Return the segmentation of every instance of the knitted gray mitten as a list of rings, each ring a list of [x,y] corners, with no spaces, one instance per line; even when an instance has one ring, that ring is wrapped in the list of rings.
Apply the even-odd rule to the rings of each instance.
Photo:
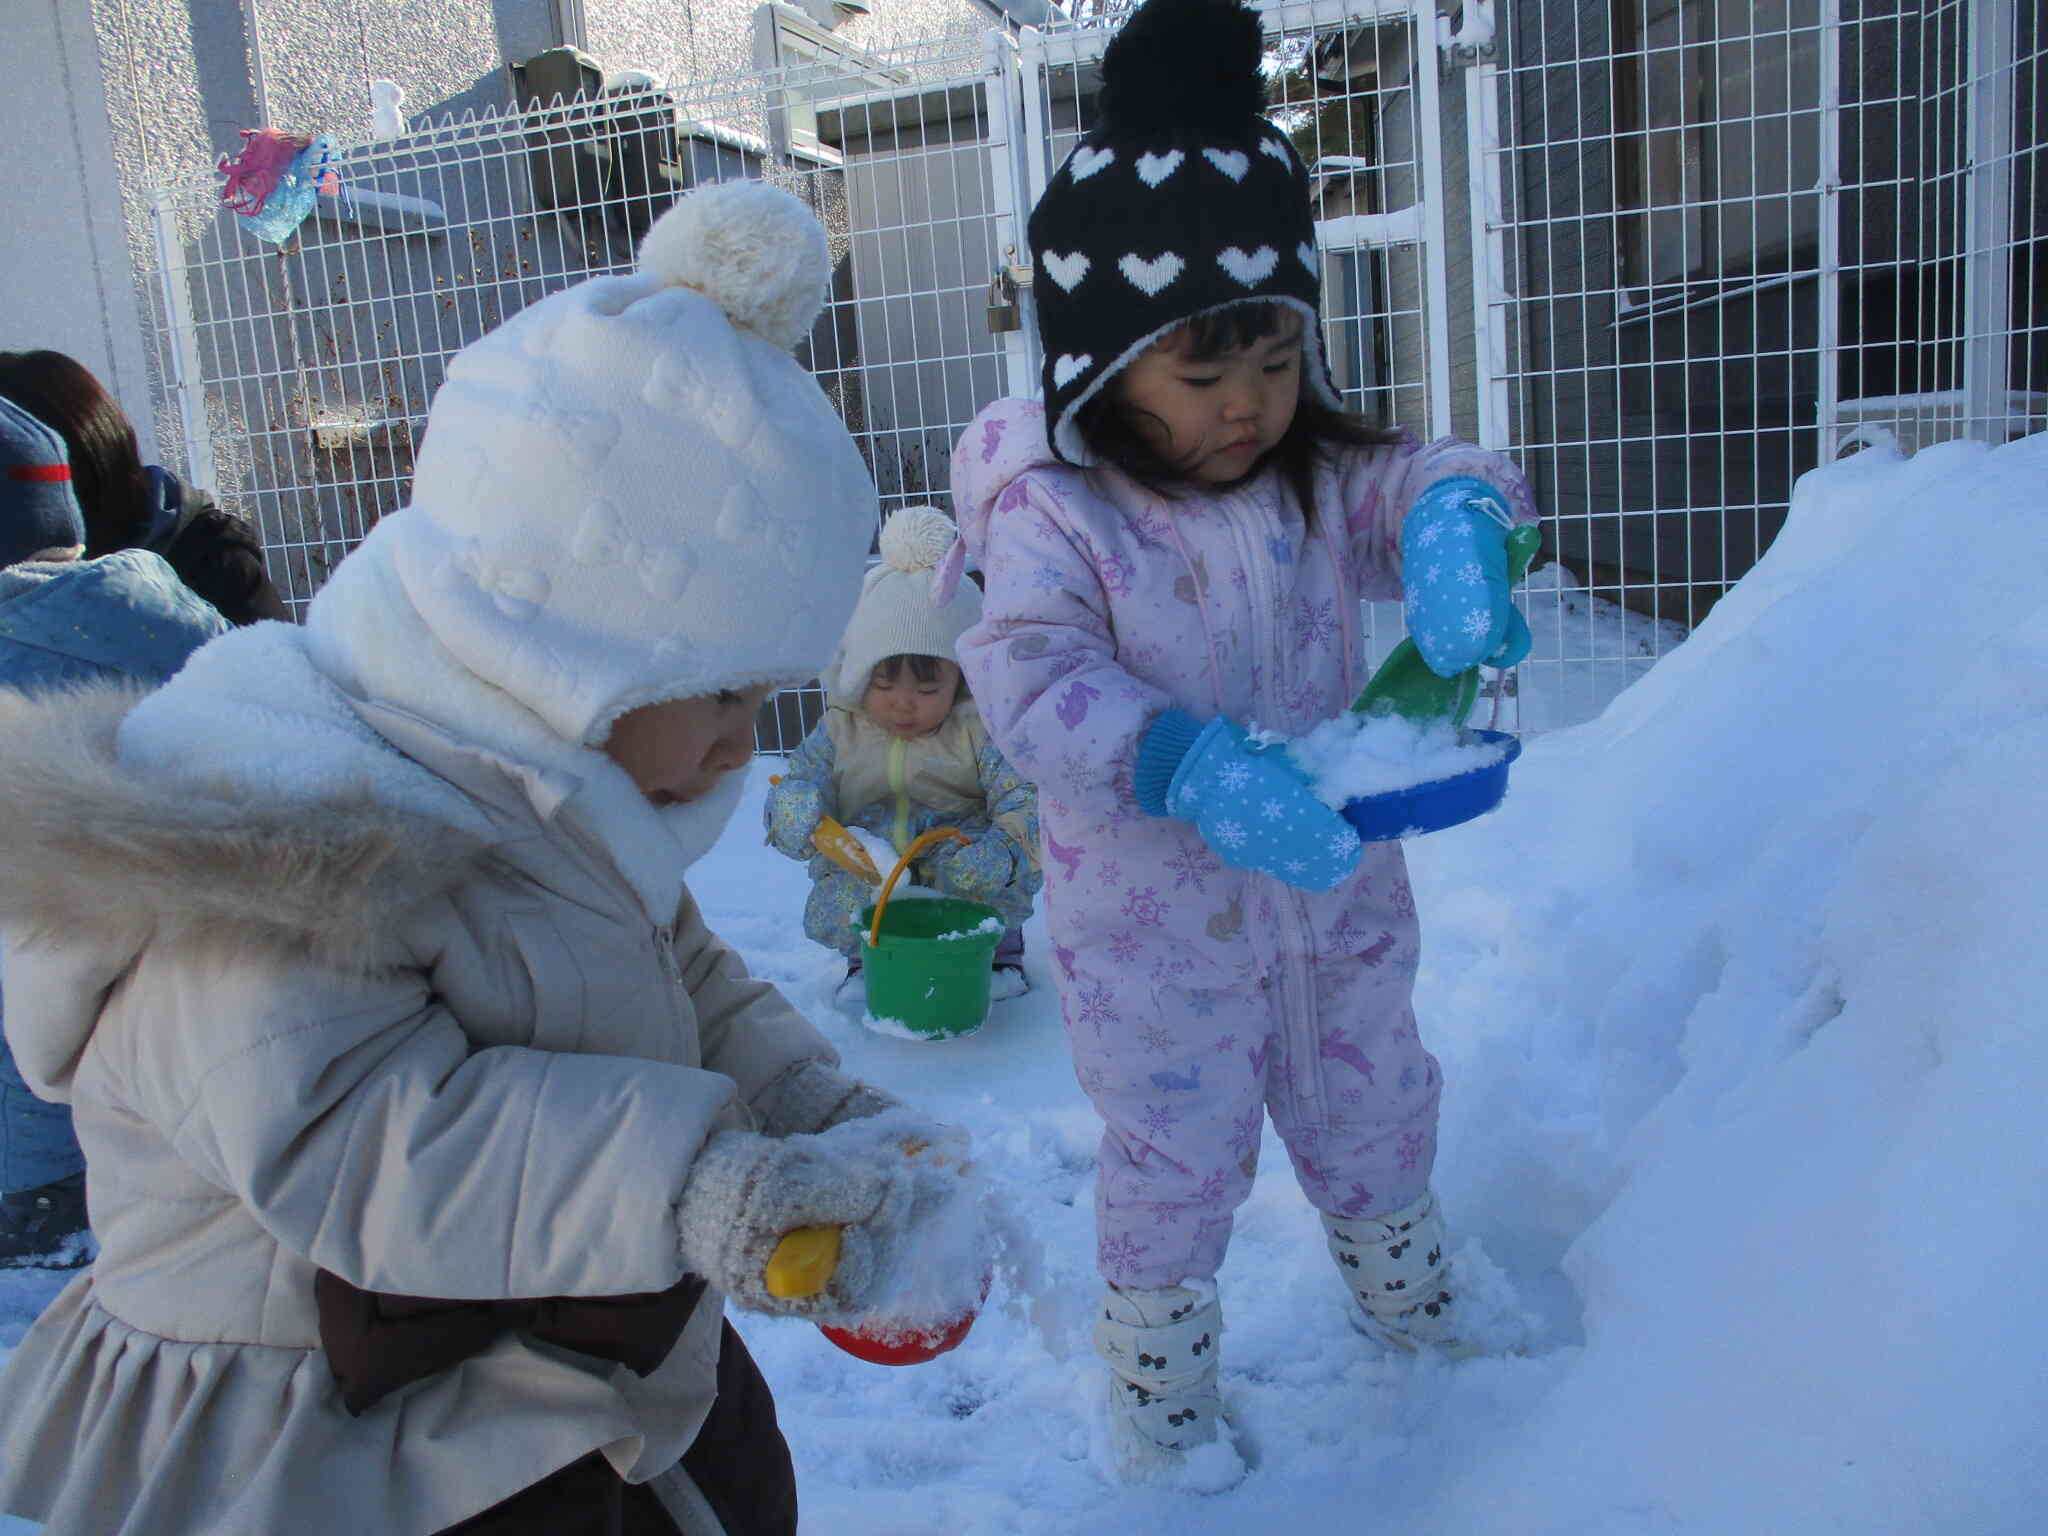
[[[901,1101],[870,1085],[847,1076],[821,1061],[807,1060],[787,1070],[754,1097],[752,1108],[764,1134],[775,1137],[821,1132],[848,1121],[867,1118],[904,1107]]]
[[[899,1142],[883,1139],[868,1121],[853,1121],[821,1134],[774,1138],[733,1130],[714,1135],[699,1152],[677,1207],[678,1245],[684,1263],[745,1308],[824,1319],[859,1316],[887,1277],[909,1231],[959,1191],[957,1172],[907,1155]],[[764,1271],[779,1242],[789,1232],[814,1225],[842,1228],[839,1261],[823,1292],[808,1298],[776,1298],[765,1288]]]

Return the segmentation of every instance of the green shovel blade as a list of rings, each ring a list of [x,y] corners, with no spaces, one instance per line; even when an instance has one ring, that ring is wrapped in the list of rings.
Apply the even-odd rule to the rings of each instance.
[[[1395,714],[1421,726],[1442,721],[1462,728],[1475,704],[1480,686],[1480,667],[1474,666],[1447,678],[1430,669],[1411,639],[1404,639],[1394,647],[1351,707],[1355,711],[1371,715]],[[1541,544],[1540,528],[1526,523],[1511,530],[1507,536],[1508,576],[1511,586],[1521,581]]]

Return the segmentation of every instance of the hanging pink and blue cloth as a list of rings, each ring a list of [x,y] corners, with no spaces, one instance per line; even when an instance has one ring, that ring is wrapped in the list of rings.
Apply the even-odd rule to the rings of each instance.
[[[327,134],[308,137],[268,128],[241,130],[243,148],[233,156],[223,156],[215,168],[226,178],[220,193],[222,204],[243,219],[253,234],[280,247],[289,240],[313,210],[315,196],[338,196],[341,189],[340,175],[332,163],[335,145]]]

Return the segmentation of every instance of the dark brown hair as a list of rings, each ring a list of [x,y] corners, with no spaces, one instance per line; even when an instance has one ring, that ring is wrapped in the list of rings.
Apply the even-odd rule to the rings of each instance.
[[[73,474],[73,485],[85,518],[87,556],[99,556],[138,545],[148,534],[151,519],[147,478],[134,429],[128,417],[91,372],[68,355],[48,350],[0,353],[0,393],[56,431],[66,444]]]
[[[914,679],[920,683],[934,683],[938,676],[937,663],[944,658],[912,653],[898,653],[876,663],[870,673],[869,682],[894,682],[907,665]],[[959,669],[955,702],[969,695],[964,669]]]
[[[1334,446],[1391,444],[1401,435],[1358,414],[1334,409],[1311,396],[1304,387],[1289,429],[1280,442],[1246,472],[1247,481],[1272,464],[1279,465],[1307,518],[1313,519],[1313,480],[1317,459]],[[1128,373],[1121,373],[1077,412],[1076,424],[1084,440],[1104,460],[1159,495],[1174,499],[1191,488],[1183,467],[1154,450],[1140,432],[1122,391]],[[1243,302],[1205,311],[1183,322],[1189,361],[1208,362],[1280,333],[1295,309],[1273,302]],[[1305,352],[1303,380],[1312,362]]]

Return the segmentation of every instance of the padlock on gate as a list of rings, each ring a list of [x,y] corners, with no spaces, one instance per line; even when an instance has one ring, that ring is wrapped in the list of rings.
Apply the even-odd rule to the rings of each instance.
[[[1017,331],[1021,325],[1016,284],[1006,269],[999,266],[992,275],[986,311],[987,326],[990,333],[999,334]]]

